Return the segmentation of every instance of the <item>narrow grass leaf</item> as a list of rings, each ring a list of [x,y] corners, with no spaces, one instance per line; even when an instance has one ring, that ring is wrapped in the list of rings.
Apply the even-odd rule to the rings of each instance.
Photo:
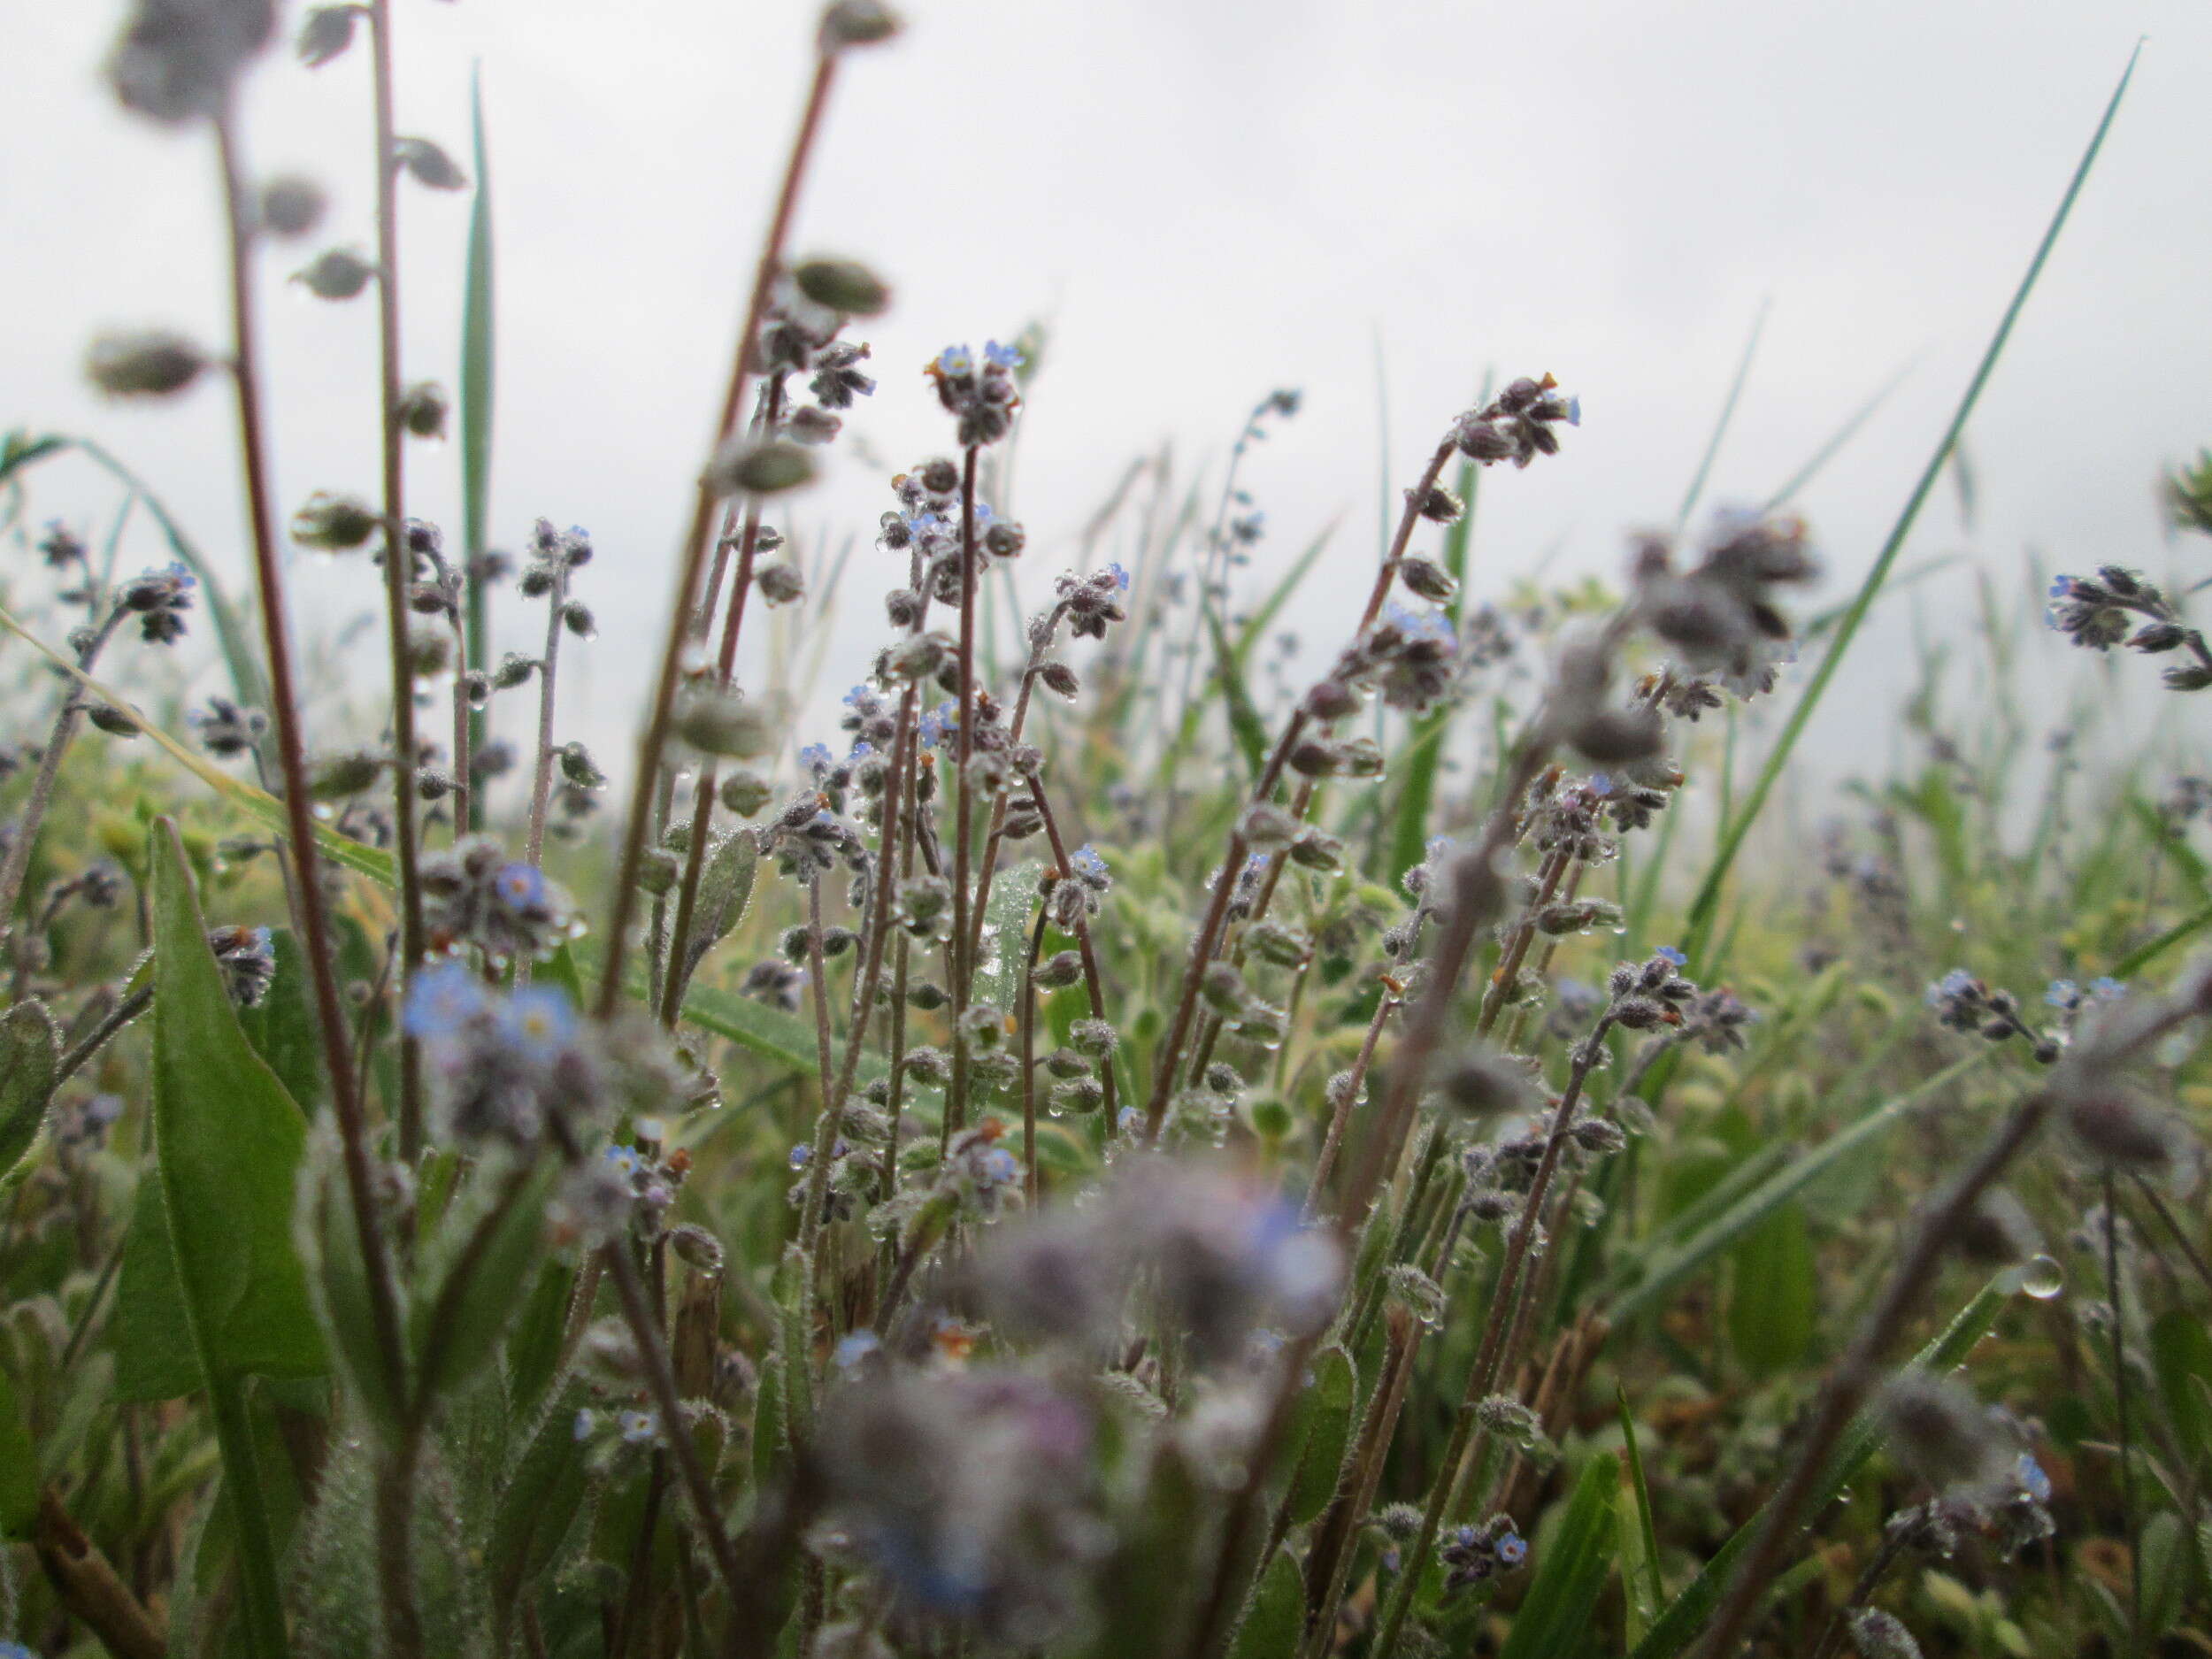
[[[1689,911],[1688,936],[1684,945],[1694,964],[1701,964],[1716,924],[1720,896],[1735,858],[1878,593],[1987,383],[2097,158],[2131,81],[2140,50],[2139,43],[2116,86],[2062,198],[1958,405],[1850,607],[1839,624],[1833,641],[1813,672],[1740,810],[1724,833]]]
[[[1704,490],[1713,465],[1730,427],[1756,355],[1771,304],[1770,297],[1762,300],[1716,424],[1678,511],[1676,525],[1678,533],[1686,526]]]
[[[1666,1600],[1648,1488],[1633,1416],[1624,1387],[1616,1390],[1618,1416],[1624,1436],[1626,1471],[1634,1515],[1621,1517],[1622,1572],[1631,1624],[1630,1643],[1640,1641]]]
[[[1499,1659],[1579,1659],[1587,1653],[1591,1614],[1611,1566],[1614,1554],[1614,1509],[1619,1481],[1619,1459],[1609,1453],[1593,1459],[1584,1469],[1563,1520],[1543,1548],[1534,1579],[1517,1615]]]
[[[1738,1243],[1842,1158],[1875,1139],[1913,1107],[1989,1058],[1987,1048],[1963,1057],[1909,1089],[1880,1102],[1845,1129],[1795,1159],[1731,1204],[1697,1231],[1677,1243],[1645,1248],[1636,1260],[1642,1275],[1620,1294],[1608,1312],[1615,1325],[1655,1303],[1684,1278]]]
[[[495,322],[492,204],[480,65],[472,69],[471,96],[474,188],[465,270],[457,414],[464,546],[467,557],[464,627],[467,666],[487,668],[490,660],[490,584],[477,579],[487,547],[495,399]],[[480,751],[488,734],[488,709],[470,712],[471,749]],[[471,797],[471,829],[482,824],[480,791]]]
[[[288,840],[288,820],[283,803],[269,794],[224,772],[140,714],[125,697],[77,668],[72,660],[51,649],[8,611],[0,606],[0,627],[12,633],[131,723],[174,761],[227,801]],[[316,837],[319,851],[331,861],[390,888],[396,883],[393,856],[318,825]]]
[[[1676,1659],[1701,1633],[1763,1522],[1763,1508],[1737,1530],[1666,1609],[1648,1634],[1633,1649],[1630,1659]],[[1993,1279],[1973,1296],[1941,1334],[1916,1356],[1912,1368],[1942,1374],[1960,1365],[1993,1323],[2009,1296]],[[1841,1438],[1806,1513],[1815,1517],[1832,1502],[1879,1447],[1883,1438],[1879,1420],[1870,1409],[1862,1411]]]

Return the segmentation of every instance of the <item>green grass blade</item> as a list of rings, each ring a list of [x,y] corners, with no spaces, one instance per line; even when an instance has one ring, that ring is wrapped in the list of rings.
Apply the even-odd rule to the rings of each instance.
[[[1647,1308],[1684,1279],[1730,1248],[1778,1211],[1841,1158],[1878,1136],[1915,1105],[1988,1059],[1986,1048],[1952,1064],[1914,1087],[1881,1102],[1846,1128],[1790,1163],[1679,1242],[1644,1251],[1638,1258],[1643,1275],[1620,1294],[1608,1314],[1616,1325]]]
[[[490,183],[479,65],[472,74],[472,113],[475,187],[468,236],[462,326],[458,411],[464,544],[468,561],[465,618],[465,648],[469,667],[488,667],[490,658],[489,589],[475,577],[488,547],[488,496],[494,419],[495,323]],[[480,751],[488,738],[488,710],[477,710],[470,714],[472,749]],[[471,829],[481,827],[481,792],[471,794]]]
[[[2168,950],[2212,925],[2212,907],[2208,907],[2184,919],[2122,958],[2112,969],[2113,977],[2124,979],[2139,972]]]
[[[1763,1508],[1740,1528],[1667,1608],[1651,1631],[1633,1650],[1630,1659],[1677,1659],[1701,1633],[1763,1521]],[[1959,1366],[1989,1329],[2008,1298],[1994,1279],[1980,1289],[1938,1338],[1914,1358],[1913,1368],[1941,1374]],[[1870,1410],[1863,1410],[1845,1432],[1805,1514],[1815,1517],[1831,1504],[1878,1448],[1883,1439],[1878,1421]]]
[[[1564,1517],[1547,1543],[1527,1594],[1516,1615],[1500,1659],[1572,1659],[1587,1653],[1591,1609],[1601,1592],[1613,1559],[1612,1538],[1619,1468],[1617,1457],[1608,1454],[1592,1459],[1582,1471]]]
[[[1850,607],[1839,623],[1833,643],[1823,656],[1737,815],[1721,839],[1692,907],[1686,948],[1696,970],[1711,939],[1722,890],[1732,864],[1888,574],[1992,374],[2085,182],[2120,107],[2140,54],[2138,43],[2060,203],[1956,409]]]
[[[1909,375],[1913,365],[1909,361],[1867,399],[1763,505],[1762,513],[1772,513],[1789,503],[1823,471],[1829,461],[1843,449]]]
[[[1632,1564],[1627,1558],[1628,1549],[1624,1547],[1622,1565],[1629,1609],[1639,1625],[1647,1628],[1666,1600],[1647,1478],[1625,1389],[1616,1387],[1618,1417],[1623,1430],[1626,1461],[1634,1501],[1635,1550],[1641,1559]],[[1631,1627],[1630,1640],[1641,1640],[1643,1629]],[[1625,1524],[1621,1530],[1625,1547],[1628,1534]]]
[[[12,433],[0,454],[0,481],[35,461],[73,449],[86,457],[130,490],[156,521],[176,559],[190,572],[200,587],[200,602],[209,617],[237,699],[245,706],[266,710],[270,705],[256,641],[241,611],[227,594],[211,565],[165,506],[133,469],[94,440],[54,434],[33,441]]]
[[[120,695],[77,668],[73,661],[48,647],[4,608],[0,606],[0,627],[12,633],[134,725],[166,755],[219,795],[282,837],[288,838],[288,818],[282,803],[265,792],[224,772],[147,719]],[[392,855],[352,841],[319,824],[316,839],[319,851],[334,863],[388,887],[396,884]]]
[[[1729,430],[1758,349],[1771,303],[1771,298],[1763,299],[1716,425],[1678,510],[1676,523],[1678,532],[1687,524],[1709,480],[1710,470]]]

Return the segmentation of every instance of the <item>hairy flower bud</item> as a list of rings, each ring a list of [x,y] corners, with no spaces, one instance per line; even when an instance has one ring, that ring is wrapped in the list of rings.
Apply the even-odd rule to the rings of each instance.
[[[781,493],[812,482],[816,473],[816,463],[803,447],[779,441],[759,441],[741,437],[732,440],[719,451],[707,471],[705,481],[720,495]]]
[[[852,259],[816,257],[800,262],[792,273],[795,282],[805,297],[828,309],[851,316],[873,318],[887,308],[891,296],[888,286],[869,266]]]
[[[107,334],[96,338],[88,350],[85,365],[87,375],[100,391],[111,396],[166,396],[183,391],[195,382],[210,364],[204,351],[186,337],[166,330]]]
[[[331,301],[342,301],[357,297],[378,273],[378,266],[351,250],[343,248],[328,250],[295,274],[294,280],[303,283],[317,297]]]
[[[262,190],[259,209],[260,224],[271,234],[286,238],[308,234],[322,221],[327,201],[320,186],[308,178],[288,174],[270,180]]]

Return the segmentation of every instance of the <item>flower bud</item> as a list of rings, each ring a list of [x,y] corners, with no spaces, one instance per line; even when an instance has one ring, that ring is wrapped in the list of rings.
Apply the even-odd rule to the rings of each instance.
[[[879,0],[836,0],[824,12],[818,38],[820,49],[825,54],[845,47],[879,43],[900,33],[902,20]]]
[[[1401,561],[1399,574],[1408,588],[1419,597],[1440,603],[1448,602],[1457,591],[1458,584],[1449,572],[1430,559],[1418,557],[1409,557]]]
[[[772,750],[777,740],[776,723],[763,703],[745,698],[729,688],[697,686],[681,701],[673,721],[673,730],[683,741],[703,753],[749,760]]]
[[[1039,989],[1054,990],[1075,985],[1082,977],[1081,959],[1075,950],[1063,950],[1038,965],[1033,975],[1033,981]]]
[[[150,330],[134,333],[104,334],[95,339],[86,357],[86,373],[97,389],[111,396],[167,396],[188,388],[207,367],[209,360],[199,347],[182,335],[167,331]]]
[[[428,139],[403,136],[393,140],[393,165],[413,175],[419,182],[431,188],[450,191],[466,188],[468,178],[444,150]]]
[[[816,475],[816,463],[803,447],[779,441],[760,442],[740,437],[726,445],[709,467],[705,481],[720,495],[749,494],[766,495],[787,491],[810,483]]]
[[[448,396],[440,385],[424,380],[405,389],[396,411],[401,427],[411,435],[425,439],[443,438],[449,405]]]
[[[293,279],[303,283],[318,297],[332,301],[348,300],[357,296],[378,273],[374,265],[348,249],[334,249],[325,252],[297,273]]]
[[[140,734],[141,727],[137,720],[126,711],[104,703],[95,703],[87,708],[87,717],[96,728],[111,735],[125,739],[135,738]]]
[[[353,4],[334,4],[315,7],[306,14],[296,42],[296,50],[302,61],[309,68],[319,67],[344,53],[350,45],[360,8]]]
[[[310,179],[288,174],[273,180],[265,186],[260,198],[259,217],[262,227],[275,236],[292,237],[308,234],[323,219],[327,200],[320,186]]]
[[[1069,1079],[1055,1085],[1049,1092],[1050,1108],[1058,1112],[1083,1115],[1096,1111],[1103,1105],[1105,1096],[1104,1085],[1098,1079],[1084,1076]]]
[[[801,262],[792,273],[797,287],[807,298],[828,309],[851,316],[872,318],[882,312],[889,303],[890,291],[887,284],[864,263],[848,259],[818,257]]]
[[[749,818],[758,812],[771,798],[772,789],[766,779],[749,769],[739,769],[723,779],[718,789],[718,797],[723,806],[738,817]]]
[[[756,572],[755,582],[764,602],[772,607],[794,602],[803,596],[804,590],[804,579],[796,568],[788,565],[775,564]]]

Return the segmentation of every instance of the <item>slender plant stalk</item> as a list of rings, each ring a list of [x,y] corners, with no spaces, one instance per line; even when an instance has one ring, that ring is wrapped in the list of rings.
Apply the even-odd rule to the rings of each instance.
[[[546,641],[539,668],[538,719],[532,792],[526,826],[526,860],[534,866],[541,865],[552,784],[558,658],[570,576],[565,563],[556,576],[554,588],[549,595]]]
[[[693,517],[679,549],[676,588],[647,722],[639,744],[630,810],[618,858],[606,938],[606,962],[596,1006],[602,1018],[612,1017],[624,996],[624,963],[637,906],[638,881],[651,827],[660,767],[719,500],[714,484],[703,474],[696,488]],[[838,56],[833,47],[820,51],[752,287],[710,451],[719,449],[733,432],[752,379],[757,339],[782,260],[801,186],[833,82]]]
[[[1041,1202],[1037,1160],[1034,1032],[1036,1010],[1034,976],[1048,918],[1051,883],[1046,884],[1025,954],[1018,994],[1024,1140],[1024,1184],[1026,1206],[1033,1214]]]
[[[1477,1431],[1480,1404],[1494,1388],[1503,1358],[1508,1331],[1512,1325],[1524,1288],[1523,1273],[1540,1212],[1585,1085],[1603,1048],[1603,1040],[1613,1021],[1609,1010],[1578,1049],[1553,1118],[1544,1149],[1502,1259],[1477,1356],[1413,1545],[1406,1556],[1408,1566],[1396,1581],[1380,1626],[1374,1650],[1379,1659],[1394,1653],[1446,1511],[1455,1504],[1472,1468],[1469,1455]]]
[[[978,565],[975,528],[976,481],[979,446],[969,445],[964,453],[961,487],[963,520],[961,531],[962,562],[957,657],[957,722],[954,774],[953,931],[949,950],[952,1022],[955,1036],[951,1079],[943,1120],[944,1143],[949,1149],[951,1136],[964,1127],[970,1078],[969,1040],[962,1026],[972,991],[973,956],[969,945],[972,818],[969,776],[976,718],[974,667]]]
[[[373,1337],[390,1398],[406,1397],[408,1372],[397,1293],[376,1206],[375,1184],[328,928],[285,612],[282,570],[277,555],[265,462],[251,283],[255,218],[230,110],[223,111],[215,127],[227,219],[234,373],[242,465],[265,641],[269,657],[273,718],[283,780],[290,856],[296,872],[305,949],[350,1205],[368,1287]]]
[[[417,770],[419,763],[410,633],[410,594],[413,572],[405,513],[398,269],[397,174],[390,0],[369,0],[373,51],[376,139],[381,449],[385,553],[383,568],[392,689],[392,726],[395,752],[394,838],[399,890],[402,961],[399,987],[402,995],[426,954],[423,898],[418,870]],[[403,1028],[399,1034],[399,1151],[401,1161],[411,1168],[419,1161],[423,1143],[422,1072],[419,1043]]]

